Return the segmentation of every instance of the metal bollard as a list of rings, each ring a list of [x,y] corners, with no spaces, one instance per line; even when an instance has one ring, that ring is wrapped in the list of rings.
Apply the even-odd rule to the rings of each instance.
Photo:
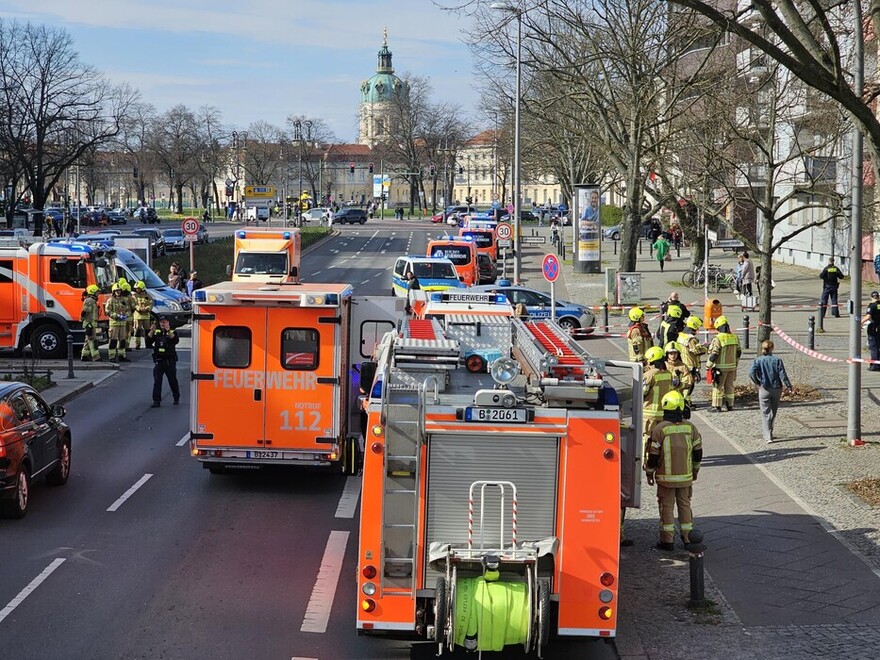
[[[811,350],[815,350],[815,317],[811,315],[808,319],[808,348]]]
[[[617,240],[613,240],[613,247],[614,245],[613,253],[616,257],[617,253],[617,246],[618,242]]]
[[[680,251],[681,247],[680,243],[676,245],[676,257],[680,257]]]
[[[817,329],[819,333],[824,332],[824,322],[825,310],[821,303],[817,307],[818,325]]]
[[[73,335],[68,333],[67,338],[68,369],[67,379],[71,379],[75,378],[73,363]]]
[[[603,302],[603,317],[604,333],[609,334],[609,306],[607,302]]]
[[[566,248],[565,244],[561,242],[562,250],[562,252],[561,256],[563,261],[565,260],[566,256]]]
[[[743,315],[743,328],[744,332],[743,349],[750,349],[750,319],[748,315]]]
[[[642,246],[643,242],[640,238],[638,242],[639,248],[639,255],[642,255]]]
[[[685,546],[689,554],[690,584],[690,606],[701,605],[705,600],[704,561],[704,555],[706,547],[703,543],[703,534],[694,528],[689,535],[689,543]]]

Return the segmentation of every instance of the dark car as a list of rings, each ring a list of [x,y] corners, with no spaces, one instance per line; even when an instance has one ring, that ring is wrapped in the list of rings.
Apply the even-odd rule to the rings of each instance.
[[[156,228],[141,228],[133,230],[132,234],[138,237],[145,238],[149,238],[153,256],[156,257],[162,256],[166,254],[166,244],[161,231]]]
[[[603,231],[603,236],[605,239],[616,240],[614,241],[620,240],[622,233],[621,225],[615,225],[610,227],[606,227]],[[656,221],[644,221],[640,227],[639,236],[643,238],[648,238],[652,228]]]
[[[59,486],[66,483],[70,474],[71,456],[71,436],[69,426],[62,420],[66,413],[62,405],[50,406],[31,386],[17,382],[8,382],[0,385],[0,514],[6,517],[21,518],[26,514],[30,498],[30,488],[35,479],[45,476],[49,486]]]
[[[497,268],[496,264],[488,254],[484,252],[478,252],[477,256],[479,272],[479,284],[493,284],[497,278]]]
[[[333,220],[334,224],[353,224],[358,223],[364,225],[367,221],[367,214],[364,209],[356,208],[345,208],[336,213]]]
[[[520,220],[522,223],[531,222],[537,222],[539,217],[530,211],[526,210],[520,210]],[[508,222],[512,221],[512,214],[507,213],[500,220]]]
[[[119,212],[111,211],[106,214],[110,225],[114,225],[123,224],[127,224],[127,219],[125,215]]]

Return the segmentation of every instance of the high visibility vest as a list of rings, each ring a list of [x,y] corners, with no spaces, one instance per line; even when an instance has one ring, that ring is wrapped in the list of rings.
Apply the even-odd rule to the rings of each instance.
[[[675,322],[671,322],[668,320],[664,320],[660,324],[658,333],[661,347],[670,341],[674,341],[677,337],[678,334]]]
[[[644,355],[648,348],[653,347],[653,342],[649,332],[644,327],[641,323],[631,325],[627,333],[627,343],[630,362],[640,362],[644,360]]]
[[[672,374],[666,370],[662,370],[653,367],[646,369],[645,376],[645,386],[643,416],[651,418],[663,418],[663,413],[661,405],[663,396],[673,389],[672,382]]]
[[[84,299],[81,314],[81,320],[84,327],[92,327],[96,326],[99,318],[99,311],[95,297],[88,296]]]
[[[659,484],[669,487],[684,487],[692,484],[694,469],[699,470],[699,464],[693,464],[693,450],[702,448],[701,437],[695,426],[691,423],[684,420],[678,423],[665,421],[657,425],[652,433],[648,454],[661,456],[654,477]]]
[[[715,367],[722,371],[729,371],[737,369],[738,359],[740,351],[738,338],[735,334],[719,332],[713,343],[717,341],[719,346],[718,357],[714,364]]]
[[[105,308],[107,315],[110,319],[110,326],[118,327],[119,326],[125,326],[127,322],[126,319],[120,317],[127,317],[130,312],[130,307],[128,301],[119,296],[114,296],[108,299]]]
[[[153,299],[145,292],[137,293],[133,296],[135,304],[135,319],[140,320],[150,318],[150,313],[153,307]]]
[[[679,333],[678,342],[682,347],[681,358],[685,365],[689,369],[699,368],[700,364],[700,354],[692,352],[692,347],[699,347],[699,340],[693,334],[686,332]]]

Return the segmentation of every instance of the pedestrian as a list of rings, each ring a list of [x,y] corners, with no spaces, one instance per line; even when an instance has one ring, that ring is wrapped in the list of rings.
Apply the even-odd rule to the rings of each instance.
[[[779,404],[783,385],[791,392],[792,387],[781,359],[773,354],[774,345],[772,341],[766,339],[761,345],[761,356],[755,359],[750,369],[749,378],[758,388],[758,396],[762,419],[762,428],[764,440],[769,444],[774,441],[774,424]]]
[[[738,362],[741,356],[741,349],[737,335],[731,333],[729,323],[726,317],[722,315],[715,320],[714,327],[718,332],[709,345],[707,366],[712,371],[712,405],[716,412],[721,412],[722,403],[728,412],[733,410],[735,398],[734,387]]]
[[[515,305],[514,310],[514,315],[518,318],[522,320],[526,320],[530,317],[526,306],[524,303],[520,302]]]
[[[334,211],[332,207],[327,208],[327,221],[328,227],[332,227],[334,218]]]
[[[752,297],[753,295],[753,286],[755,279],[755,271],[754,266],[749,257],[748,252],[743,252],[742,255],[741,271],[740,276],[741,283],[740,290],[743,296]]]
[[[118,282],[111,285],[111,297],[105,302],[105,312],[109,319],[108,342],[108,357],[111,362],[128,362],[126,355],[126,334],[127,320],[130,309],[128,302],[121,295],[121,288]]]
[[[670,244],[663,235],[660,235],[652,245],[652,249],[659,264],[661,272],[664,270],[665,261],[671,260],[670,248]]]
[[[136,350],[143,347],[150,329],[153,306],[153,300],[146,289],[146,285],[144,281],[139,281],[135,284],[132,296],[135,302],[134,319],[134,331],[132,334],[130,348]],[[148,342],[146,347],[150,348]]]
[[[407,290],[407,302],[405,308],[406,313],[408,314],[412,313],[412,291],[421,289],[420,283],[414,272],[412,270],[408,270],[405,275]]]
[[[671,236],[673,247],[676,249],[677,255],[680,255],[680,249],[681,249],[683,233],[681,227],[676,223],[670,227],[671,232]]]
[[[184,276],[180,264],[177,262],[173,262],[169,268],[169,274],[167,280],[169,286],[173,289],[181,291],[185,291],[185,283]]]
[[[202,218],[205,223],[207,223],[211,221],[211,215],[210,211],[206,208],[203,214]]]
[[[85,337],[81,355],[81,361],[100,361],[101,359],[99,350],[95,338],[95,332],[98,325],[100,314],[100,309],[97,303],[99,289],[97,285],[93,284],[86,287],[81,314],[81,321]]]
[[[152,339],[154,364],[153,375],[152,407],[160,407],[163,375],[167,379],[173,398],[173,404],[178,406],[180,398],[180,391],[176,373],[176,364],[177,360],[176,347],[179,339],[166,317],[160,316],[158,320],[158,327],[153,323],[148,336]]]
[[[652,220],[651,223],[650,228],[647,235],[649,240],[649,256],[653,258],[654,243],[658,240],[662,233],[662,228],[659,222]]]
[[[630,322],[627,334],[627,343],[630,362],[641,362],[644,366],[646,363],[645,356],[648,349],[652,348],[653,342],[651,334],[647,326],[644,322],[644,311],[638,307],[634,307],[629,310],[628,317]]]
[[[675,306],[681,308],[681,319],[685,320],[690,316],[690,312],[684,304],[680,301],[680,297],[678,291],[674,291],[669,294],[667,301],[661,303],[660,309],[663,314],[667,313],[670,306]]]
[[[663,347],[670,342],[676,341],[680,333],[684,328],[682,306],[678,305],[669,305],[658,328],[656,335],[658,341],[657,345]]]
[[[664,551],[674,551],[675,511],[677,507],[680,536],[685,546],[689,543],[689,535],[693,528],[693,517],[691,503],[693,491],[693,482],[697,480],[702,458],[702,444],[701,435],[693,423],[684,418],[685,402],[680,392],[672,391],[664,396],[661,403],[663,419],[653,428],[648,449],[648,460],[645,468],[648,486],[656,485],[660,519],[660,537],[656,547]]]
[[[685,328],[679,335],[677,341],[682,347],[683,351],[681,355],[684,364],[691,370],[691,386],[682,392],[689,408],[694,408],[691,398],[695,384],[700,381],[702,368],[702,355],[707,352],[707,347],[701,343],[696,335],[701,326],[701,320],[695,316],[690,315],[685,322]]]
[[[823,283],[823,288],[820,303],[820,316],[824,318],[826,311],[826,307],[830,303],[832,314],[835,318],[840,318],[840,314],[838,306],[838,292],[840,281],[845,277],[841,270],[837,268],[833,257],[829,257],[828,264],[822,271],[819,276]]]
[[[653,429],[662,419],[662,412],[661,401],[668,392],[674,389],[672,382],[672,375],[666,367],[666,356],[662,347],[654,346],[646,351],[646,360],[648,364],[643,377],[643,392],[644,398],[643,415],[644,421],[643,428],[645,449],[647,448]]]
[[[197,271],[193,270],[190,274],[190,276],[186,283],[186,291],[188,296],[192,298],[194,291],[203,288],[204,284],[197,276]]]
[[[872,362],[868,367],[868,371],[880,371],[880,292],[875,290],[870,294],[872,301],[867,308],[865,317],[867,340],[869,350]]]

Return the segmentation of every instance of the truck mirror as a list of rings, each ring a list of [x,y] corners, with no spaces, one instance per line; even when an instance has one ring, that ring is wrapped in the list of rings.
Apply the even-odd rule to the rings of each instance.
[[[371,390],[372,384],[375,378],[378,365],[377,362],[371,361],[366,361],[359,364],[360,384],[360,388],[362,392],[367,393]]]
[[[289,275],[292,277],[296,277],[298,273],[298,267],[294,266],[290,268]]]

